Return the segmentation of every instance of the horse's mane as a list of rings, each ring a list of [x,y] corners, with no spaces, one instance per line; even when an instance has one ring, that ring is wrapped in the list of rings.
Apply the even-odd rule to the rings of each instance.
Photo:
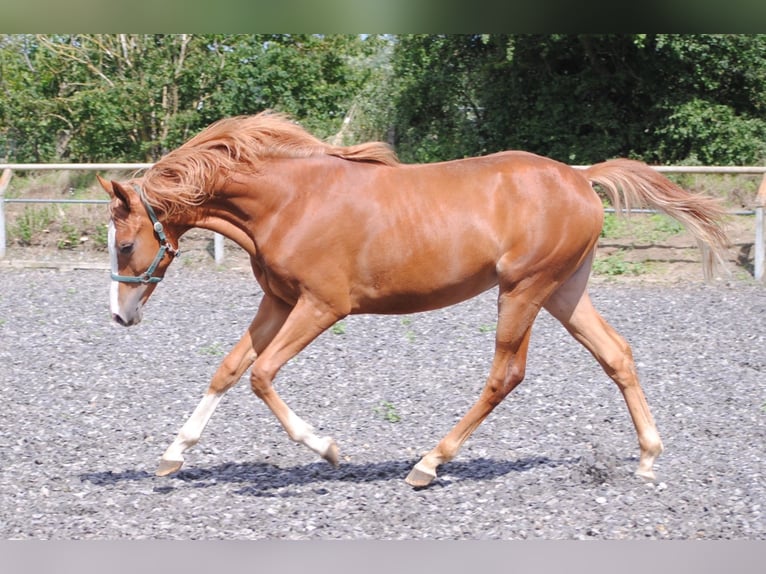
[[[323,142],[289,119],[286,115],[267,111],[256,115],[231,117],[217,121],[162,158],[144,174],[143,188],[145,199],[156,208],[168,213],[204,203],[215,191],[212,180],[233,171],[256,173],[264,161],[270,158],[302,158],[320,155],[329,155],[352,161],[372,163],[392,166],[399,164],[396,155],[388,145],[380,142],[372,142],[349,146],[336,146]]]

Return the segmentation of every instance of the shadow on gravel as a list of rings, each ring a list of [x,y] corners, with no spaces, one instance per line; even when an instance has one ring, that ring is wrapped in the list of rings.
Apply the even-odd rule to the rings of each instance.
[[[326,462],[317,462],[290,468],[282,468],[266,463],[228,463],[209,468],[193,468],[185,469],[167,478],[159,478],[145,471],[102,472],[81,474],[80,479],[100,486],[109,485],[114,486],[127,481],[139,481],[150,480],[162,483],[154,487],[154,491],[162,494],[172,492],[184,483],[194,488],[205,488],[223,484],[235,484],[243,486],[235,493],[256,496],[282,497],[304,495],[282,490],[286,488],[335,481],[358,483],[397,480],[403,481],[417,460],[357,464],[346,463],[337,468],[330,467]],[[431,486],[446,486],[455,482],[489,480],[514,472],[522,472],[541,467],[555,467],[576,463],[578,460],[555,460],[544,457],[534,457],[512,461],[478,458],[468,461],[447,463],[440,468],[440,474]],[[320,495],[329,492],[320,486],[315,492]]]
[[[508,460],[498,461],[494,459],[478,458],[467,461],[449,462],[439,468],[437,480],[444,484],[452,482],[467,480],[488,480],[514,472],[523,472],[542,467],[554,468],[564,465],[569,465],[576,463],[578,459],[557,460],[542,456],[543,457],[531,457],[514,461]]]
[[[96,485],[113,485],[127,481],[141,481],[153,478],[154,475],[145,471],[130,470],[116,473],[111,471],[81,474],[79,477],[81,481],[86,482],[86,481]]]

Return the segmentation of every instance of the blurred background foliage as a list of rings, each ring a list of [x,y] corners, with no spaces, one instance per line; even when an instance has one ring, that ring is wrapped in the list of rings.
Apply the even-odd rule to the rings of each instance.
[[[0,162],[131,162],[154,161],[218,118],[273,109],[286,113],[321,138],[344,144],[376,139],[390,142],[404,162],[429,162],[490,153],[503,149],[524,149],[573,164],[587,164],[618,156],[631,157],[657,164],[761,165],[766,159],[766,35],[574,35],[432,35],[104,34],[30,35],[0,35]]]

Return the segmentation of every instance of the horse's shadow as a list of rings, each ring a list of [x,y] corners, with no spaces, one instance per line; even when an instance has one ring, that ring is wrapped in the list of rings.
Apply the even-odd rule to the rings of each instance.
[[[316,494],[327,494],[323,484],[330,481],[357,483],[366,483],[404,479],[416,460],[369,463],[346,463],[334,468],[323,462],[316,462],[289,468],[282,468],[266,463],[227,463],[208,468],[187,468],[167,478],[168,483],[153,487],[156,493],[169,493],[184,485],[196,488],[205,488],[224,483],[243,485],[238,494],[279,497],[291,496],[289,488],[317,483]],[[449,462],[440,467],[438,476],[431,486],[446,486],[452,483],[467,481],[486,481],[516,472],[523,472],[542,467],[555,467],[576,463],[576,460],[556,460],[545,457],[531,457],[513,461],[477,458],[464,462]],[[114,486],[124,482],[158,480],[152,473],[139,470],[128,470],[120,472],[107,471],[81,474],[80,479],[100,486]]]

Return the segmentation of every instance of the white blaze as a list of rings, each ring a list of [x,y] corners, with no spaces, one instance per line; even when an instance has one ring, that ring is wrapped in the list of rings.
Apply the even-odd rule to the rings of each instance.
[[[111,271],[114,275],[118,273],[117,259],[116,236],[115,226],[113,220],[110,219],[108,226],[108,250],[110,258],[110,263]],[[112,279],[110,287],[110,309],[113,314],[119,314],[120,309],[118,296],[119,290],[119,282]]]

